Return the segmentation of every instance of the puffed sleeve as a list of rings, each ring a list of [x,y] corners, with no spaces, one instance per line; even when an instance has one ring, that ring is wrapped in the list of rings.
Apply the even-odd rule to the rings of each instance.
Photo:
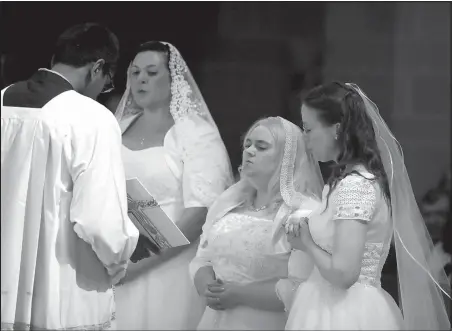
[[[367,222],[371,221],[373,216],[377,199],[376,190],[371,180],[358,175],[353,174],[348,176],[341,180],[336,189],[337,191],[332,199],[334,204],[334,210],[333,219],[350,219],[361,220]]]
[[[207,233],[203,232],[197,251],[196,255],[190,263],[189,266],[189,273],[193,281],[198,270],[203,267],[208,266],[212,266],[211,259],[212,254],[207,236]]]
[[[215,208],[218,204],[218,199],[211,207],[207,215],[206,220],[202,228],[202,233],[200,237],[200,243],[199,243],[196,255],[190,263],[189,266],[189,273],[193,281],[198,270],[203,267],[208,266],[212,266],[211,258],[212,256],[212,252],[210,248],[208,235],[213,224],[214,214],[216,212],[216,208]]]
[[[75,223],[74,230],[81,239],[90,244],[99,259],[104,265],[114,284],[120,280],[125,274],[128,261],[134,250],[138,239],[138,231],[128,217],[127,212],[127,198],[125,184],[125,177],[121,153],[121,133],[117,123],[112,115],[108,114],[102,121],[96,119],[97,123],[90,123],[75,130],[72,149],[73,159],[72,165],[73,195],[70,210],[70,216],[71,222]]]
[[[225,147],[218,130],[198,115],[192,115],[176,124],[176,131],[180,147],[182,151],[183,170],[182,179],[182,184],[184,204],[185,208],[198,207],[210,207],[217,197],[222,194],[225,190],[232,182],[232,175],[230,169],[230,161]]]

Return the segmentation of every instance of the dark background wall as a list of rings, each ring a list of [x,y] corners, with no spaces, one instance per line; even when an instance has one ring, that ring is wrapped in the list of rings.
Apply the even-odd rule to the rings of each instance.
[[[0,2],[2,38],[1,45],[2,54],[7,54],[11,64],[5,67],[5,74],[8,80],[13,80],[25,78],[39,66],[48,66],[56,39],[63,30],[75,24],[92,21],[103,23],[116,33],[120,41],[121,51],[121,65],[125,66],[134,50],[140,43],[150,40],[163,40],[175,43],[189,63],[201,59],[205,50],[203,40],[209,36],[215,34],[218,17],[220,3],[150,2],[37,2]],[[116,81],[121,89],[124,84],[124,70],[118,70]]]
[[[56,38],[65,28],[81,22],[94,21],[104,23],[119,36],[122,55],[115,79],[116,91],[120,95],[125,85],[125,70],[138,44],[150,40],[163,40],[171,42],[179,49],[189,66],[220,129],[230,154],[234,168],[240,164],[240,137],[254,120],[267,115],[282,115],[299,123],[298,92],[304,87],[320,82],[321,46],[324,38],[323,27],[324,5],[320,3],[292,3],[162,2],[59,2],[52,3],[26,2],[1,2],[1,28],[3,35],[1,44],[4,64],[2,86],[27,77],[38,67],[48,67]]]
[[[335,79],[357,82],[379,106],[381,113],[402,144],[416,197],[420,197],[437,182],[450,165],[450,3],[441,2],[189,2],[6,2],[0,2],[1,16],[2,86],[27,77],[37,68],[48,66],[56,38],[67,26],[86,21],[98,21],[110,27],[120,38],[122,56],[115,80],[118,95],[122,93],[125,83],[125,69],[137,44],[153,39],[170,41],[178,47],[191,69],[225,141],[235,169],[240,161],[240,137],[254,120],[264,116],[281,115],[299,124],[300,97],[309,88],[323,81]]]

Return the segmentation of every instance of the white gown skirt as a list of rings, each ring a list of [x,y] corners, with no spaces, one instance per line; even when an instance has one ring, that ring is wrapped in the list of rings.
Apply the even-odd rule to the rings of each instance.
[[[342,290],[334,287],[321,276],[317,268],[315,268],[309,279],[298,288],[286,325],[286,330],[401,330],[403,324],[401,311],[391,296],[384,289],[357,283],[347,290]]]
[[[124,284],[115,288],[116,314],[116,329],[121,330],[195,330],[205,309],[205,303],[198,295],[189,274],[188,267],[196,252],[198,242],[194,242],[188,248],[172,259],[161,264],[154,268],[146,268],[152,261],[143,260],[139,262],[140,272],[131,272],[130,277],[126,277]],[[138,269],[135,265],[131,269]]]
[[[233,309],[221,311],[217,311],[207,307],[201,321],[198,326],[197,330],[283,330],[287,317],[284,312],[276,312],[259,310],[244,306],[240,306]]]

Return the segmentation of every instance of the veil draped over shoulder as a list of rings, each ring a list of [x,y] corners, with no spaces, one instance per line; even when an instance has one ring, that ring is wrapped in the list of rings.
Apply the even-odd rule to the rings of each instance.
[[[450,300],[450,285],[444,271],[438,274],[433,272],[429,266],[428,260],[432,253],[433,247],[432,241],[418,207],[404,162],[403,152],[400,144],[394,136],[379,113],[378,108],[357,85],[348,82],[348,86],[358,92],[364,101],[366,112],[372,121],[385,172],[388,177],[391,200],[391,207],[393,227],[393,233],[397,259],[397,263],[399,287],[399,304],[403,313],[405,328],[409,330],[450,330],[450,323],[446,309],[444,300],[447,296]]]

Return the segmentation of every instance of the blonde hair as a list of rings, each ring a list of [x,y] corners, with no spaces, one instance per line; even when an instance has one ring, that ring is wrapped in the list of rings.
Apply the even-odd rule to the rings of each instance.
[[[272,202],[278,201],[282,199],[280,192],[280,179],[281,167],[284,154],[284,149],[286,137],[286,133],[283,125],[280,119],[276,117],[269,117],[260,119],[253,123],[244,136],[243,141],[246,141],[251,132],[256,128],[260,126],[264,127],[268,129],[274,139],[276,152],[275,158],[280,160],[279,164],[276,167],[273,174],[268,183],[268,193],[271,193],[272,197],[273,197]]]

